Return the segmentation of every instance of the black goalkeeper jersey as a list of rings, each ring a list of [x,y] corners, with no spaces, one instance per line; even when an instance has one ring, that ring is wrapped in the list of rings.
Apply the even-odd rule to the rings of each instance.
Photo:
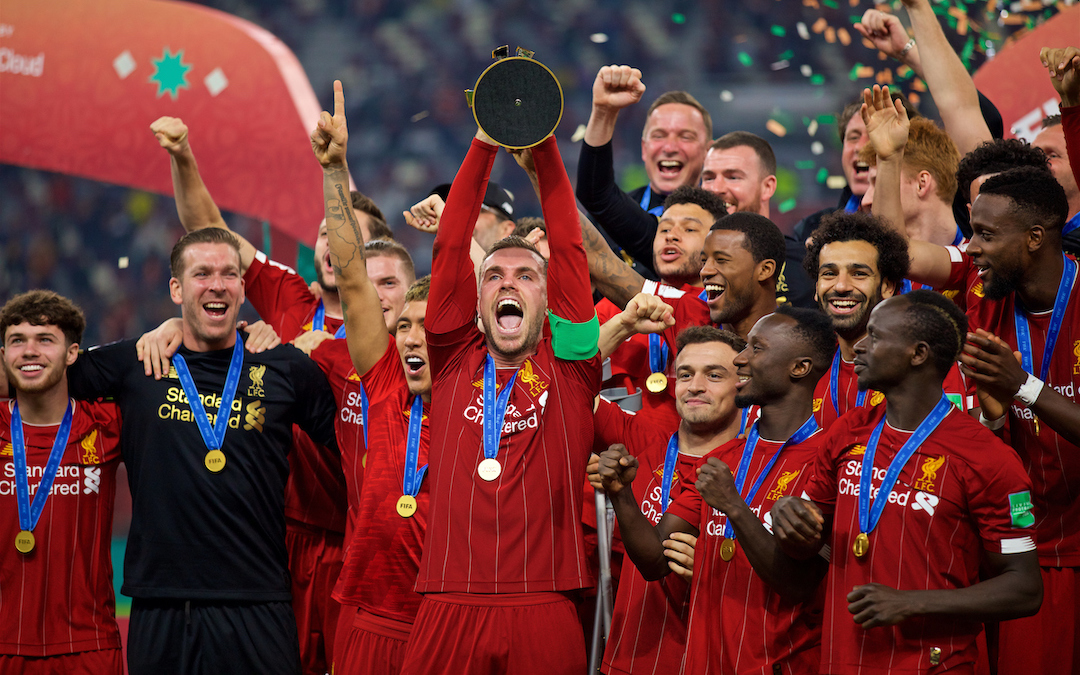
[[[137,360],[134,339],[96,348],[81,355],[68,372],[70,391],[75,398],[112,397],[120,407],[123,421],[120,443],[133,499],[132,518],[124,564],[123,594],[141,598],[237,600],[263,602],[291,599],[285,542],[284,494],[294,422],[316,441],[337,450],[333,424],[336,408],[332,391],[320,369],[301,352],[288,344],[259,354],[245,353],[222,450],[226,458],[225,469],[213,474],[204,465],[207,449],[173,367],[160,381],[144,375],[142,363]],[[180,347],[211,421],[216,417],[233,349],[196,353]]]

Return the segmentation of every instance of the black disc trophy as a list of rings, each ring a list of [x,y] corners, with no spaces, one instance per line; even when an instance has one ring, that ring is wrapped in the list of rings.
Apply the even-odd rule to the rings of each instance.
[[[518,47],[514,57],[510,57],[508,45],[493,50],[494,63],[481,74],[472,90],[466,90],[467,99],[479,128],[498,144],[510,149],[526,149],[538,144],[555,131],[561,118],[563,107],[563,94],[557,78],[547,67],[532,58],[533,52]]]

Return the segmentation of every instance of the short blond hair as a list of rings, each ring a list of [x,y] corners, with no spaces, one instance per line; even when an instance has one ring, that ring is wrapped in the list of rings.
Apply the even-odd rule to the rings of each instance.
[[[936,196],[945,203],[951,204],[957,189],[957,180],[956,176],[960,161],[960,155],[954,143],[947,133],[932,121],[924,117],[917,117],[910,120],[908,140],[904,152],[903,170],[906,175],[911,176],[925,170],[936,180]],[[872,166],[876,165],[877,157],[871,144],[867,144],[860,152],[860,159]]]

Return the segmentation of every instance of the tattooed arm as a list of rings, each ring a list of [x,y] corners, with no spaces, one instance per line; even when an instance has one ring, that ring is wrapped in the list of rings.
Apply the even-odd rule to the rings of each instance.
[[[384,325],[380,301],[375,288],[367,275],[363,236],[351,204],[346,154],[348,135],[345,112],[343,90],[340,81],[334,81],[334,116],[323,110],[318,124],[311,134],[312,150],[323,168],[325,214],[331,263],[334,269],[345,321],[347,341],[352,362],[358,374],[363,375],[376,363],[386,350],[387,338],[383,330],[371,330],[370,327]]]

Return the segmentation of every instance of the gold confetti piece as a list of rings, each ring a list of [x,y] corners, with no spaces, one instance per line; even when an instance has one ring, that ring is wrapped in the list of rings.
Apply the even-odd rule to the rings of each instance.
[[[912,86],[915,91],[922,92],[927,92],[927,87],[924,81],[920,79],[914,79]]]
[[[836,43],[836,30],[832,27],[828,27],[824,34],[825,39],[827,43]]]
[[[918,93],[911,92],[908,97],[909,101],[913,106],[917,106],[920,102],[921,98]]]
[[[873,42],[868,39],[864,37],[861,41],[864,47],[868,48],[869,49],[876,49],[876,48]]]
[[[873,77],[875,72],[874,68],[870,66],[861,66],[856,72],[857,78],[866,78]]]
[[[851,44],[851,37],[849,32],[844,28],[840,28],[837,32],[837,36],[840,42],[843,46],[847,46]]]
[[[771,132],[779,137],[784,137],[787,132],[786,128],[776,120],[770,119],[766,123],[766,128]]]
[[[804,6],[814,9],[820,9],[819,3],[815,0],[803,0]]]
[[[948,8],[947,13],[958,19],[966,15],[964,11],[958,7],[953,6]]]
[[[817,120],[813,119],[808,126],[807,131],[809,136],[814,136],[819,127],[819,124]]]
[[[912,70],[906,65],[902,65],[897,68],[897,75],[901,77],[907,76]]]
[[[892,8],[890,4],[878,4],[874,6],[876,10],[887,13],[892,13]]]
[[[968,20],[966,15],[959,17],[957,22],[957,26],[956,30],[959,35],[963,36],[967,34],[969,25]]]
[[[747,41],[748,39],[747,35],[743,34],[739,34],[734,37],[734,42],[739,43],[743,43]]]
[[[859,4],[861,0],[849,0],[849,5],[852,7],[857,7]]]
[[[879,52],[878,55],[878,59],[881,60],[885,60],[889,57],[883,52]]]
[[[883,85],[891,84],[893,82],[893,78],[891,69],[886,69],[877,74],[876,80],[878,84]]]
[[[118,269],[125,269],[129,267],[129,258],[125,256],[119,258],[118,263]]]
[[[584,137],[586,130],[586,125],[580,123],[571,138],[571,141],[575,143],[581,141]]]
[[[825,31],[828,26],[828,22],[824,17],[820,17],[812,26],[813,32],[819,34]]]
[[[830,189],[842,189],[847,186],[847,181],[843,175],[830,175],[826,180],[826,186]]]

